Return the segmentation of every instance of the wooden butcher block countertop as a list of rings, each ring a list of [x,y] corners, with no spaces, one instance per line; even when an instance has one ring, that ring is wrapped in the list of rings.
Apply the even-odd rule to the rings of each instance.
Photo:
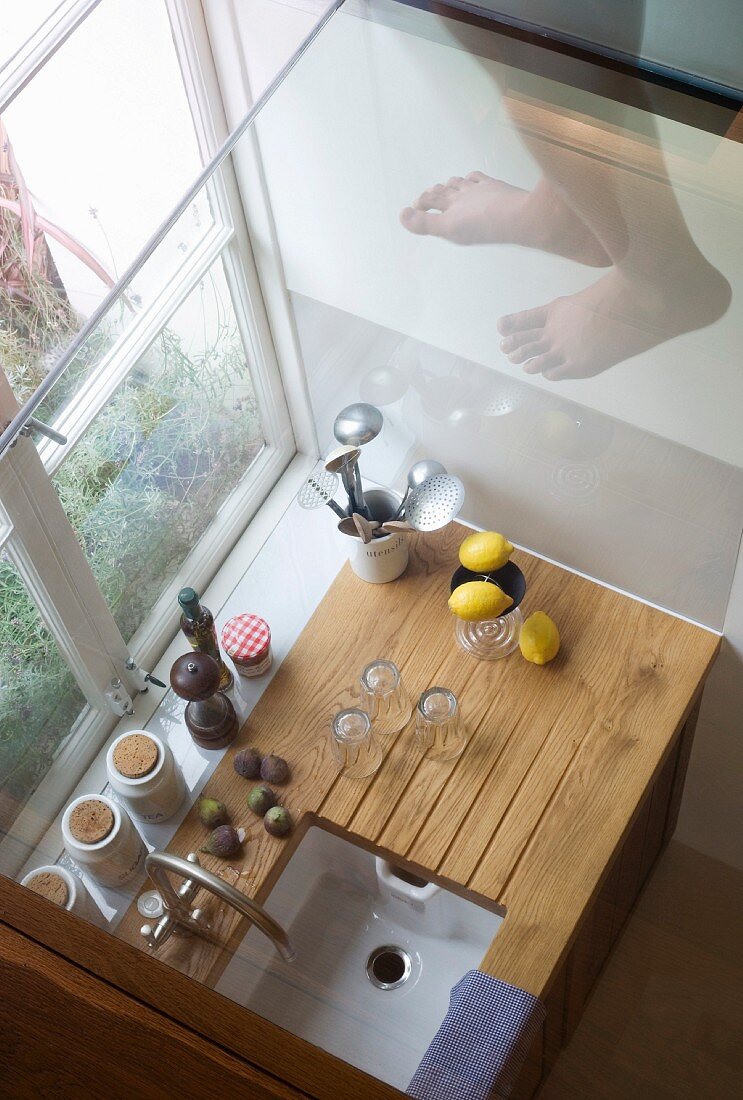
[[[719,647],[718,636],[518,550],[512,557],[528,579],[523,614],[545,609],[559,626],[563,646],[556,660],[541,668],[525,661],[518,651],[494,663],[477,660],[457,647],[447,600],[459,544],[468,531],[455,523],[439,533],[411,538],[411,562],[404,577],[386,586],[364,583],[344,566],[206,787],[206,793],[227,803],[234,824],[250,831],[242,859],[231,865],[204,854],[203,865],[235,882],[230,866],[243,873],[238,887],[263,901],[306,827],[316,816],[381,849],[388,857],[503,905],[507,916],[480,968],[541,996],[568,950],[580,920],[694,701]],[[428,686],[446,686],[457,694],[471,740],[458,760],[442,764],[423,760],[413,743],[413,723],[384,742],[384,764],[370,780],[354,781],[339,777],[328,743],[329,720],[338,709],[355,702],[360,669],[374,657],[395,660],[413,700]],[[247,745],[288,759],[293,781],[280,791],[298,826],[287,841],[271,838],[245,805],[252,784],[233,772],[233,753]],[[216,982],[229,955],[211,942],[175,936],[158,950],[158,957],[210,985]],[[198,903],[210,906],[215,934],[229,950],[245,935],[245,921],[201,893]],[[203,844],[206,832],[192,808],[168,849],[183,856]],[[133,904],[117,934],[143,948],[140,917]]]

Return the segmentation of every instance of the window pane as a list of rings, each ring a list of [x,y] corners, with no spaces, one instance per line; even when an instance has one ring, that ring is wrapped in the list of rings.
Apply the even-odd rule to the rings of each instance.
[[[246,357],[220,260],[189,296],[88,429],[53,477],[61,502],[80,539],[118,625],[127,641],[145,618],[263,446],[263,436]]]
[[[0,556],[0,832],[7,830],[48,770],[56,752],[86,707],[86,701],[42,620],[15,566],[4,551]]]
[[[173,44],[165,5],[147,0],[103,0],[8,107],[0,122],[0,197],[7,205],[0,212],[0,353],[19,400],[26,398],[131,262],[184,193],[202,166],[188,99]],[[137,300],[147,302],[166,285],[214,224],[206,192],[166,238],[136,282]],[[26,235],[21,226],[21,200],[27,204]]]
[[[0,75],[8,62],[38,29],[52,13],[63,8],[64,4],[59,0],[25,0],[19,4],[4,4],[0,6]]]

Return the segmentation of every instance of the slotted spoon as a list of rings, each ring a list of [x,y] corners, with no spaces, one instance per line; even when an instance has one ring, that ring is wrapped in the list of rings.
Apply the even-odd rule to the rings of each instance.
[[[407,500],[404,511],[404,518],[415,531],[428,532],[438,530],[456,518],[463,504],[465,495],[464,485],[459,478],[450,474],[434,474],[411,492]]]

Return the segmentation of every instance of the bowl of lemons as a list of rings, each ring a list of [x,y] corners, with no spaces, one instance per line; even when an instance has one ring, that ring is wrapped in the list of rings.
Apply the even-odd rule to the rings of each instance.
[[[493,660],[505,657],[519,647],[523,656],[533,663],[542,665],[555,657],[559,649],[559,634],[554,623],[544,612],[536,612],[524,622],[520,607],[526,593],[526,580],[522,571],[510,559],[514,547],[503,535],[489,530],[468,535],[459,547],[460,565],[451,578],[449,607],[456,618],[455,637],[463,649],[479,659]]]

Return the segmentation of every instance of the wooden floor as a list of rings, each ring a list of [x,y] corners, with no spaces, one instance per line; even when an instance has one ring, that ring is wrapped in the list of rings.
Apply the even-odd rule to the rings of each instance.
[[[573,1039],[562,1053],[538,1100],[737,1100],[743,1096],[743,874],[678,843],[672,842],[660,861],[596,987]]]

